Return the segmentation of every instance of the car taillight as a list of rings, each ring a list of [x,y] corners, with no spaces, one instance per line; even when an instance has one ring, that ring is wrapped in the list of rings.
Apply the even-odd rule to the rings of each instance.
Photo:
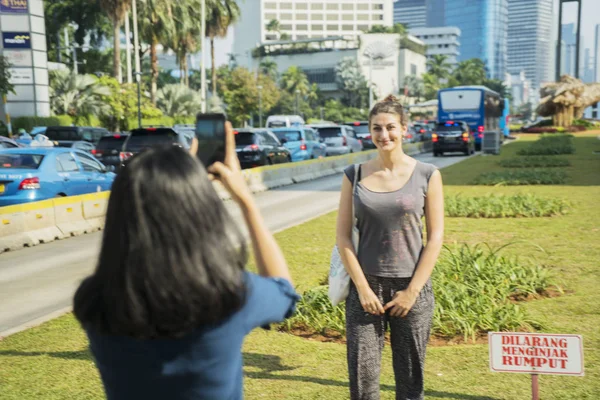
[[[483,134],[481,133],[479,134],[478,135],[479,138],[483,138]]]
[[[304,143],[303,142],[300,146],[300,150],[305,151],[307,150],[307,145]]]
[[[20,184],[18,190],[33,190],[40,189],[40,185],[39,178],[35,177],[33,178],[28,178],[23,180]]]
[[[462,137],[463,141],[468,142],[469,138],[469,133],[465,132],[463,132]]]
[[[372,140],[372,136],[371,135],[367,135],[365,138],[365,139],[370,140]]]
[[[131,152],[120,152],[119,155],[120,161],[123,162],[127,160],[133,156],[133,153]]]
[[[421,134],[425,133],[425,129],[420,129],[419,133],[423,133]]]
[[[248,151],[254,151],[259,150],[259,146],[255,144],[251,144],[253,145],[246,146],[245,150]]]
[[[103,151],[102,150],[92,149],[91,152],[91,154],[96,155],[103,155]]]
[[[432,142],[438,142],[438,135],[435,133],[433,133],[432,136]]]
[[[478,131],[479,133],[483,133],[485,129],[484,126],[478,126]]]
[[[347,140],[345,136],[343,138],[343,146],[347,146]]]
[[[407,134],[404,136],[408,139],[412,139],[413,137],[413,135],[411,134]]]

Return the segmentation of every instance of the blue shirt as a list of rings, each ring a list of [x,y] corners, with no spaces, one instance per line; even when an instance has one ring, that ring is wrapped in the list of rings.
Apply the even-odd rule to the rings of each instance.
[[[155,399],[184,400],[235,400],[243,398],[242,344],[245,336],[255,328],[284,320],[292,314],[299,297],[286,279],[266,278],[246,272],[247,290],[246,302],[241,309],[217,325],[202,328],[180,339],[166,339],[142,340],[129,337],[100,334],[90,329],[86,329],[92,351],[103,382],[108,400]]]

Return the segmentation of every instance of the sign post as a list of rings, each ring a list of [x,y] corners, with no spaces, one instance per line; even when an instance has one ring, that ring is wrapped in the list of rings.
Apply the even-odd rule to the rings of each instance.
[[[532,400],[539,400],[539,374],[584,376],[583,347],[583,340],[581,335],[540,334],[534,333],[508,332],[490,332],[488,336],[490,360],[490,368],[492,372],[530,373],[532,378]]]

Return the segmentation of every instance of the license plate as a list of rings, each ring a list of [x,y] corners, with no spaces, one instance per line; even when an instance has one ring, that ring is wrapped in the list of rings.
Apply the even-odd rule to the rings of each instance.
[[[326,143],[328,147],[331,147],[335,146],[335,143]]]
[[[4,184],[0,184],[0,194],[3,194],[5,191],[5,186]]]

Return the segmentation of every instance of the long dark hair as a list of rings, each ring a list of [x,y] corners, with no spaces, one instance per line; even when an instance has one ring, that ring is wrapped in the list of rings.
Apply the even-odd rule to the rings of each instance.
[[[245,285],[243,271],[248,257],[242,237],[214,189],[203,166],[183,149],[173,146],[166,148],[151,149],[137,156],[119,173],[113,184],[107,210],[105,227],[98,265],[94,273],[81,284],[74,297],[74,313],[83,326],[102,333],[132,336],[138,338],[180,337],[200,327],[221,321],[239,309],[245,301]]]

